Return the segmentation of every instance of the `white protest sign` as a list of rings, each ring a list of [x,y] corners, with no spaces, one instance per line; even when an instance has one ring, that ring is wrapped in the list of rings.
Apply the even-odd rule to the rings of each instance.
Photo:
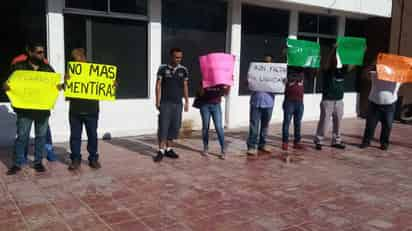
[[[249,89],[252,91],[268,92],[275,93],[283,93],[285,90],[285,84],[287,76],[287,63],[262,63],[252,62],[249,67],[248,75],[248,79]]]

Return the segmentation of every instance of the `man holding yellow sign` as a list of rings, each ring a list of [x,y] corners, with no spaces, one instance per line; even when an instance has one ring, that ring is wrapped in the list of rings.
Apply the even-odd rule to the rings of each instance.
[[[81,151],[81,140],[83,125],[86,129],[88,140],[87,146],[89,165],[92,169],[97,169],[101,168],[98,151],[98,136],[97,132],[99,113],[99,100],[115,100],[116,81],[117,69],[115,66],[99,64],[87,63],[85,50],[82,48],[76,48],[71,53],[71,58],[73,62],[68,62],[68,72],[65,81],[65,96],[70,102],[70,107],[69,111],[71,162],[68,169],[72,171],[79,169],[82,160]]]
[[[17,115],[17,137],[15,143],[13,165],[6,174],[13,175],[20,171],[24,160],[24,156],[29,139],[32,124],[34,121],[35,127],[35,150],[34,169],[38,172],[43,172],[46,170],[42,164],[43,154],[46,138],[46,134],[48,127],[48,121],[50,114],[50,109],[52,109],[57,99],[60,79],[60,75],[53,73],[53,68],[49,65],[44,63],[44,47],[39,44],[30,44],[28,51],[29,58],[26,61],[18,63],[11,68],[11,75],[8,80],[4,83],[3,87],[10,99],[13,108]]]

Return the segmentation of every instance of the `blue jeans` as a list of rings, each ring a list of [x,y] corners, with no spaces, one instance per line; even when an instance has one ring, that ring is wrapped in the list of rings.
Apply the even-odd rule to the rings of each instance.
[[[250,149],[262,148],[264,147],[266,143],[266,139],[268,131],[269,123],[272,116],[273,108],[274,107],[268,108],[261,108],[255,107],[251,105],[250,108],[250,119],[249,134],[247,142],[247,146],[249,150]],[[259,142],[258,139],[258,135],[259,137]]]
[[[47,159],[50,161],[58,160],[57,159],[57,157],[53,149],[51,131],[49,125],[48,126],[46,136],[45,146],[45,150],[47,155]],[[27,164],[28,162],[29,143],[28,142],[26,148],[25,146],[25,151],[23,164]]]
[[[294,143],[299,143],[301,140],[301,123],[303,115],[304,109],[304,107],[303,102],[299,101],[293,101],[285,100],[283,104],[284,116],[282,128],[282,139],[283,143],[288,143],[289,141],[289,129],[290,123],[293,116],[294,124]]]
[[[73,160],[82,160],[81,151],[81,139],[83,127],[83,123],[85,126],[88,139],[87,145],[87,149],[89,153],[89,157],[88,160],[91,161],[98,160],[98,155],[97,151],[98,145],[97,129],[98,125],[98,115],[81,115],[69,114],[70,132],[71,130],[70,138],[70,142],[71,154],[70,158]]]
[[[48,125],[48,117],[34,119],[32,118],[17,115],[17,120],[16,124],[17,128],[17,137],[15,141],[14,154],[14,165],[21,167],[25,162],[25,156],[27,152],[27,148],[29,143],[30,133],[33,121],[35,125],[35,152],[34,154],[35,158],[33,163],[38,164],[42,162],[44,149],[46,141],[46,136]]]
[[[221,105],[219,104],[205,104],[200,107],[200,111],[202,120],[202,134],[204,149],[206,150],[208,149],[209,137],[209,132],[210,118],[212,118],[218,137],[218,138],[221,148],[222,154],[224,151],[224,131],[222,123],[222,116]]]

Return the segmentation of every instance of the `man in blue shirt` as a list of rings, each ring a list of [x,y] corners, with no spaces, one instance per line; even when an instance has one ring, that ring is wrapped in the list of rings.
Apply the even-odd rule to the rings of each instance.
[[[274,101],[275,97],[273,93],[265,92],[253,92],[250,99],[250,117],[249,136],[247,141],[248,155],[257,155],[258,151],[269,152],[271,151],[266,147],[266,138],[268,130],[270,119],[271,119],[274,105]],[[268,63],[272,62],[272,55],[265,55],[264,62]]]

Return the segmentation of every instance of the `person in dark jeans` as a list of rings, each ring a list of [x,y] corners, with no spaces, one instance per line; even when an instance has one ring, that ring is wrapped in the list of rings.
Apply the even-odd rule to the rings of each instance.
[[[400,83],[390,82],[377,79],[376,66],[371,66],[368,73],[372,83],[371,92],[370,90],[368,109],[366,123],[363,139],[360,148],[366,148],[370,146],[370,143],[374,136],[376,126],[378,122],[381,122],[381,126],[380,147],[383,150],[388,150],[390,142],[389,140],[395,113],[396,103],[398,99],[398,92],[401,85]]]
[[[156,107],[159,111],[158,132],[159,150],[156,156],[153,157],[154,162],[160,162],[164,156],[174,159],[180,158],[173,149],[173,140],[178,138],[182,120],[182,113],[183,107],[185,112],[189,111],[188,82],[189,75],[187,68],[182,65],[181,64],[183,57],[183,53],[181,49],[177,48],[174,48],[170,50],[171,63],[167,65],[160,65],[157,75],[156,90]],[[183,96],[185,101],[183,106],[182,104],[182,100]]]
[[[48,161],[55,161],[57,160],[57,156],[54,152],[52,142],[52,138],[51,133],[50,126],[48,126],[46,138],[46,141],[45,148],[47,156],[46,157]],[[11,62],[11,66],[12,66],[20,62],[28,61],[27,60],[29,57],[28,52],[28,48],[26,45],[25,49],[25,53],[19,55],[14,58],[13,59]],[[28,162],[28,145],[27,145],[24,157],[24,161],[23,164],[27,164]],[[43,61],[45,64],[49,64],[48,60],[45,57]]]
[[[301,123],[303,115],[304,109],[303,99],[304,93],[304,75],[305,77],[304,69],[300,67],[288,67],[288,76],[286,85],[285,90],[285,99],[283,103],[283,107],[284,115],[282,127],[282,150],[288,150],[289,136],[289,131],[290,123],[293,116],[294,132],[294,144],[293,148],[298,149],[303,149],[303,146],[301,144]]]
[[[46,171],[42,161],[45,148],[46,138],[48,126],[48,121],[50,114],[50,110],[37,110],[17,108],[13,108],[17,115],[17,137],[15,142],[13,166],[7,172],[8,175],[13,175],[20,171],[25,159],[25,154],[27,150],[32,122],[35,126],[35,156],[33,168],[38,172],[42,172]],[[39,71],[48,72],[54,72],[53,68],[49,65],[44,63],[45,55],[45,50],[43,45],[39,43],[32,43],[28,45],[28,59],[25,61],[17,63],[12,66],[10,74],[17,70]],[[3,86],[4,90],[6,91],[10,90],[10,86],[5,82]],[[55,86],[60,89],[60,86]]]
[[[230,87],[225,85],[217,85],[219,86],[210,87],[200,90],[200,95],[199,99],[201,103],[200,110],[202,121],[202,126],[203,150],[202,154],[206,156],[208,154],[209,146],[209,131],[210,119],[212,118],[218,137],[219,142],[221,149],[221,153],[219,157],[222,159],[225,159],[225,151],[224,132],[222,120],[221,97],[228,94]]]
[[[271,151],[266,144],[266,139],[273,110],[275,98],[275,94],[268,92],[253,92],[250,99],[249,124],[249,133],[247,141],[247,154],[257,156],[259,151],[270,153]],[[272,55],[266,54],[264,58],[264,63],[272,63]]]
[[[99,161],[98,146],[98,137],[97,133],[99,114],[99,101],[93,100],[67,98],[70,102],[69,112],[70,134],[71,163],[68,168],[71,172],[80,168],[82,158],[81,153],[81,140],[83,125],[85,126],[88,139],[87,146],[89,166],[94,169],[98,169],[102,167]],[[75,48],[71,53],[72,60],[78,62],[87,62],[85,50],[82,48]],[[71,77],[66,75],[66,79]]]

